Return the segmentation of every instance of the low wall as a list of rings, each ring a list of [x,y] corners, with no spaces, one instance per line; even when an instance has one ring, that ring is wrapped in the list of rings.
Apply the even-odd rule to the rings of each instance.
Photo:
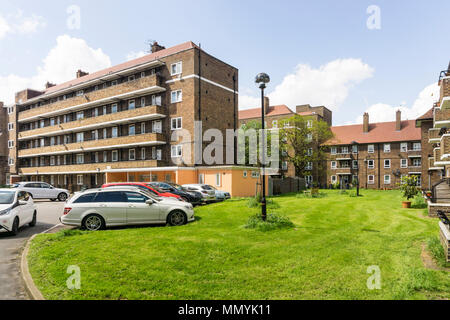
[[[436,218],[438,217],[437,212],[438,210],[442,210],[446,212],[450,212],[450,203],[433,203],[430,201],[428,201],[428,215],[431,217]]]
[[[450,231],[446,225],[444,223],[440,222],[439,224],[440,228],[440,238],[442,245],[443,246],[446,259],[447,262],[450,262]]]

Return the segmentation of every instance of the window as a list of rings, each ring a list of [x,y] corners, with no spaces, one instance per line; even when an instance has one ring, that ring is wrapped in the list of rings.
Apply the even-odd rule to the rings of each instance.
[[[128,201],[127,197],[124,192],[117,191],[114,191],[110,192],[99,192],[95,198],[95,202],[99,202],[108,203],[113,202],[111,203],[126,202]]]
[[[143,121],[143,123],[141,123],[141,134],[145,134],[146,132],[146,125]]]
[[[248,177],[248,172],[247,171],[243,171],[243,177],[246,178]]]
[[[178,118],[172,118],[171,121],[171,130],[178,130],[182,129],[182,118],[180,117]]]
[[[82,111],[76,113],[76,118],[77,120],[81,120],[84,119],[84,112]]]
[[[84,154],[77,154],[76,157],[76,163],[79,164],[83,164],[84,162]]]
[[[55,124],[55,120],[56,119],[52,118],[50,120],[50,126],[54,126]]]
[[[14,165],[14,158],[9,157],[8,159],[8,163],[10,166]],[[31,167],[32,165],[32,158],[31,160]]]
[[[42,120],[40,122],[40,128],[44,128],[45,124],[45,122],[46,121]]]
[[[7,111],[8,109],[8,114],[10,114],[14,112],[14,107],[8,107]]]
[[[134,81],[135,79],[135,75],[131,75],[128,77],[128,81]]]
[[[284,171],[288,170],[288,162],[287,161],[283,161],[282,164],[282,170],[286,170]]]
[[[368,153],[374,153],[374,145],[373,144],[369,144],[368,147]]]
[[[143,96],[143,98],[141,98],[141,107],[147,106],[146,105],[146,100]]]
[[[132,161],[136,160],[136,158],[135,149],[130,149],[129,152],[129,160]]]
[[[312,156],[313,154],[313,149],[312,148],[308,148],[307,154],[308,156]]]
[[[222,174],[218,173],[216,175],[215,183],[216,181],[216,186],[220,187],[221,185],[221,175]]]
[[[95,152],[94,157],[94,162],[97,163],[99,162],[99,153],[97,152]]]
[[[251,173],[252,178],[259,178],[260,176],[260,172],[256,171],[252,171],[252,175]]]
[[[349,152],[349,151],[348,147],[341,147],[341,153],[344,154],[348,154]]]
[[[367,164],[368,162],[368,168],[370,169],[374,169],[374,160],[368,160]]]
[[[111,136],[113,138],[117,138],[118,136],[118,127],[112,127]]]
[[[337,169],[337,162],[336,161],[332,161],[331,164],[331,169]]]
[[[337,154],[337,147],[331,147],[331,154],[333,155]]]
[[[278,122],[279,121],[276,120],[272,121],[272,126],[273,128],[277,128],[278,126]]]
[[[84,140],[84,134],[82,131],[81,133],[77,133],[76,136],[76,142],[83,142]]]
[[[368,184],[374,184],[375,182],[375,176],[373,175],[369,175],[368,178]]]
[[[153,121],[152,124],[152,132],[155,133],[161,133],[162,131],[162,122],[160,121]]]
[[[95,130],[91,132],[91,140],[98,140],[98,130]]]
[[[337,176],[331,176],[331,182],[332,184],[336,184],[337,182]]]
[[[181,74],[182,72],[182,63],[181,61],[176,63],[175,63],[171,65],[171,74],[172,76]]]
[[[145,160],[146,158],[146,149],[145,148],[141,148],[141,160]]]
[[[112,153],[112,160],[113,162],[117,162],[118,160],[118,152],[117,150],[113,150]]]
[[[307,126],[308,128],[312,128],[313,126],[313,121],[312,120],[308,120],[307,122]]]
[[[384,144],[384,152],[386,153],[390,153],[391,151],[391,145],[389,144]]]
[[[83,175],[77,175],[77,185],[83,185]]]
[[[357,160],[353,160],[352,163],[353,170],[354,169],[358,169],[358,161]]]
[[[205,180],[204,178],[204,174],[199,174],[199,179],[198,180],[199,184],[204,184]]]
[[[421,151],[421,143],[413,143],[413,151]]]
[[[82,96],[84,93],[84,91],[82,90],[80,90],[76,92],[76,96]]]
[[[45,146],[45,138],[41,138],[40,141],[40,146],[43,147]]]
[[[357,154],[358,152],[358,145],[352,145],[352,152],[353,154]]]
[[[52,136],[50,139],[50,145],[53,146],[55,145],[55,137]]]
[[[390,184],[391,182],[391,176],[389,175],[384,175],[384,184]]]
[[[128,103],[128,110],[136,109],[135,108],[135,100],[130,100]]]
[[[52,156],[50,158],[50,165],[53,166],[55,165],[55,158],[56,157]]]
[[[96,117],[100,116],[99,115],[99,109],[97,108],[95,108],[93,112],[93,116]]]
[[[307,139],[308,141],[312,141],[313,137],[312,133],[308,133],[307,135]]]
[[[136,131],[135,129],[135,125],[129,125],[128,129],[128,133],[130,136],[134,136]]]
[[[173,158],[177,158],[182,157],[182,146],[180,145],[173,145],[175,146],[171,146],[171,157]]]
[[[8,131],[10,131],[14,129],[14,123],[8,123]]]
[[[8,143],[8,148],[11,149],[14,147],[14,141],[13,140],[9,140]]]
[[[108,160],[108,155],[107,151],[104,151],[103,154],[103,162],[107,162]]]
[[[406,159],[401,159],[401,168],[407,168],[408,164],[408,160]]]
[[[143,71],[140,73],[140,77],[143,78],[146,76],[145,71]]]
[[[386,169],[391,168],[391,160],[389,159],[385,159],[384,162],[384,168]]]
[[[89,193],[91,194],[86,194],[81,196],[72,203],[89,203],[93,202],[94,199],[97,194],[98,193]]]
[[[107,106],[103,106],[102,110],[103,108],[103,113],[101,114],[106,115],[107,113]]]
[[[420,167],[422,164],[422,162],[420,158],[414,158],[412,161],[413,166],[416,167]]]
[[[107,130],[105,127],[103,130],[102,138],[105,139],[107,138]]]
[[[111,86],[115,86],[119,83],[117,82],[119,81],[115,80],[111,82]]]
[[[400,146],[400,151],[403,152],[407,152],[408,150],[408,144],[406,143],[401,143]]]
[[[134,192],[125,192],[125,194],[127,198],[127,202],[132,203],[146,203],[147,199],[148,200],[150,199],[140,193]]]
[[[171,103],[177,103],[182,101],[182,90],[175,90],[177,91],[172,91],[171,94]]]
[[[309,171],[313,169],[313,163],[312,162],[308,162],[306,168],[305,166],[305,170],[309,170]]]

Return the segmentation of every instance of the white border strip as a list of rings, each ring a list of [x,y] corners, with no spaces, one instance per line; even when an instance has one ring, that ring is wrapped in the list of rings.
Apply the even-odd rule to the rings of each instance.
[[[208,83],[216,86],[223,89],[233,93],[239,94],[239,92],[234,90],[215,82],[203,77],[199,77],[199,76],[195,74],[191,74],[183,77],[175,78],[177,79],[168,80],[167,79],[166,84],[174,83],[178,81],[187,80],[193,78],[200,79]]]

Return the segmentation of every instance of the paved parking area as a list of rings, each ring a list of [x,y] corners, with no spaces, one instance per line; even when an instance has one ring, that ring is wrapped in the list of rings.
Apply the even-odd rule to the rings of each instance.
[[[0,300],[7,300],[28,299],[20,275],[20,254],[27,240],[33,235],[44,231],[58,224],[63,211],[64,203],[56,202],[49,202],[36,200],[38,214],[37,219],[37,225],[32,228],[27,226],[22,228],[17,236],[13,237],[3,232],[0,233]]]

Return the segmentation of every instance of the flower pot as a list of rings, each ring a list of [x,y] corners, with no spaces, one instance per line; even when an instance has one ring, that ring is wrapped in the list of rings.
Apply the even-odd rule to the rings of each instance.
[[[403,201],[402,204],[402,208],[411,208],[411,202],[409,201]]]

